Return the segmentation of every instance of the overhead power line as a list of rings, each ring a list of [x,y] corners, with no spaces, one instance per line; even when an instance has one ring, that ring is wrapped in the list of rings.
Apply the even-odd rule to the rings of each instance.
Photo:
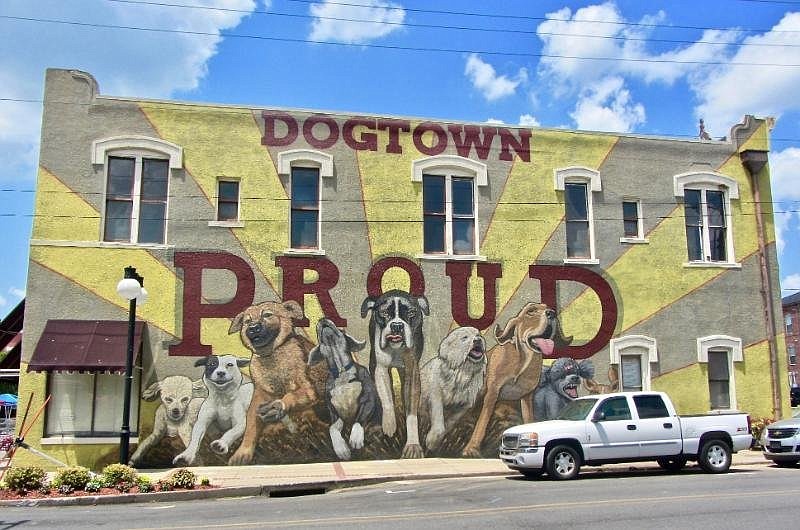
[[[5,15],[0,15],[0,18],[5,19],[41,23],[67,25],[100,29],[118,29],[134,31],[202,36],[249,39],[276,42],[282,42],[306,44],[316,44],[343,47],[373,48],[378,49],[422,52],[472,54],[515,57],[564,59],[664,64],[709,65],[741,66],[748,67],[772,67],[793,68],[800,67],[800,64],[788,63],[773,63],[765,62],[761,63],[721,61],[700,61],[648,58],[594,57],[588,57],[527,52],[511,52],[471,49],[418,47],[394,45],[334,42],[328,41],[221,32],[211,32],[123,25],[93,23],[74,21]]]
[[[493,28],[430,24],[373,20],[282,12],[271,10],[249,10],[190,4],[180,4],[142,0],[107,0],[111,2],[128,4],[140,6],[170,7],[175,8],[262,15],[309,19],[318,19],[352,23],[373,24],[414,28],[484,32],[538,36],[557,36],[575,38],[586,38],[666,44],[697,44],[721,46],[752,47],[800,47],[800,44],[758,43],[746,43],[731,41],[715,41],[649,38],[614,35],[600,35],[572,33],[547,32],[535,30],[526,30],[507,28]],[[602,21],[580,20],[580,22],[604,23]],[[676,26],[665,26],[667,28],[676,28]],[[748,30],[752,31],[768,31],[766,30]],[[627,25],[629,23],[614,23]],[[721,27],[718,31],[724,31]]]

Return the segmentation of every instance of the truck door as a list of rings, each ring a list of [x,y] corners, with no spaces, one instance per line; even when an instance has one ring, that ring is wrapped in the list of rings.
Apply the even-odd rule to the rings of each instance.
[[[587,459],[592,460],[635,458],[639,457],[639,432],[636,424],[633,420],[627,398],[623,396],[616,396],[605,399],[597,408],[593,418],[587,425],[588,442],[586,448]]]
[[[678,417],[671,417],[662,397],[657,394],[643,394],[632,397],[639,419],[638,424],[639,428],[640,452],[642,457],[652,457],[676,455],[682,452],[682,437],[680,423]]]

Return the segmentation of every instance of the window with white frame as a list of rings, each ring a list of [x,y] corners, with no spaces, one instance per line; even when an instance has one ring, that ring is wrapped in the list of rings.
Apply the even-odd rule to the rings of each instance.
[[[92,374],[55,372],[48,375],[48,392],[52,397],[48,404],[46,420],[46,436],[51,437],[61,436],[76,437],[118,437],[121,429],[124,398],[124,375],[104,373]],[[138,429],[138,399],[132,399],[130,413],[130,429],[134,436]],[[139,374],[141,370],[136,369],[134,373],[132,396],[139,396]]]
[[[620,391],[628,391],[651,390],[651,373],[650,364],[658,362],[657,344],[656,339],[642,335],[629,335],[612,339],[609,344],[610,360],[611,365],[617,365],[620,379]]]
[[[281,152],[278,156],[278,166],[280,174],[289,176],[290,210],[289,214],[290,230],[289,250],[301,252],[322,252],[322,178],[333,177],[333,159],[331,155],[318,151],[306,149],[298,149]]]
[[[596,263],[592,193],[601,191],[601,184],[600,175],[597,171],[583,167],[570,167],[555,170],[554,177],[556,190],[564,191],[566,242],[566,261],[591,262]]]
[[[480,246],[478,234],[477,188],[487,184],[486,165],[461,157],[448,155],[432,157],[415,161],[412,165],[412,181],[422,182],[423,206],[423,253],[427,256],[449,256],[476,257]]]
[[[787,345],[788,360],[790,365],[796,365],[796,349],[794,344]]]
[[[734,370],[734,363],[743,361],[742,342],[740,338],[721,335],[715,335],[697,339],[698,362],[707,364],[709,402],[712,410],[736,409],[736,396]]]
[[[182,149],[177,145],[158,139],[138,136],[108,138],[93,142],[92,155],[93,164],[104,166],[105,184],[104,218],[102,240],[110,242],[149,244],[165,244],[166,238],[170,170],[182,167]]]
[[[785,322],[786,334],[792,334],[794,333],[793,326],[793,318],[792,314],[787,314],[785,317]]]
[[[641,201],[637,199],[625,199],[622,203],[623,235],[620,239],[620,242],[627,243],[639,243],[646,242],[644,235],[642,209]]]
[[[697,264],[731,264],[735,262],[731,221],[731,199],[738,199],[738,185],[734,179],[717,173],[708,172],[706,173],[686,173],[674,177],[675,195],[683,198],[688,261]]]
[[[237,180],[220,178],[218,181],[217,204],[217,221],[224,222],[234,222],[239,221],[240,201],[239,192],[239,181]]]

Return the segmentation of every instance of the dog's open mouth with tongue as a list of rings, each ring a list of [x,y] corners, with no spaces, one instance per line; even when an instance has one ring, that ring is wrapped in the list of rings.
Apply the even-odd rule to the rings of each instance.
[[[545,357],[550,357],[553,355],[555,348],[555,341],[552,339],[555,329],[552,323],[548,323],[543,332],[537,335],[532,335],[528,337],[527,341],[530,347],[540,352]]]

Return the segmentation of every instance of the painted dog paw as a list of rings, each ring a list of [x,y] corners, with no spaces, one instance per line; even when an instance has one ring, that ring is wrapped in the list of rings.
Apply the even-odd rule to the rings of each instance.
[[[285,405],[281,400],[275,400],[269,403],[263,403],[258,406],[257,413],[263,422],[274,422],[279,421],[286,416]]]
[[[221,439],[213,441],[210,445],[210,449],[215,453],[221,455],[227,454],[229,450],[229,447],[227,443]]]
[[[475,447],[469,446],[467,446],[462,452],[462,456],[467,457],[479,458],[481,455],[479,449]]]
[[[360,423],[354,423],[351,429],[350,436],[350,445],[355,449],[359,449],[363,448],[364,444],[364,429]]]
[[[230,458],[228,461],[228,465],[236,466],[247,465],[251,463],[253,459],[254,454],[252,450],[247,450],[240,447]]]
[[[407,444],[404,448],[401,457],[405,459],[415,459],[424,458],[424,453],[422,447],[418,444]]]
[[[394,415],[384,414],[382,421],[382,427],[383,433],[387,436],[391,437],[395,435],[397,429]]]

